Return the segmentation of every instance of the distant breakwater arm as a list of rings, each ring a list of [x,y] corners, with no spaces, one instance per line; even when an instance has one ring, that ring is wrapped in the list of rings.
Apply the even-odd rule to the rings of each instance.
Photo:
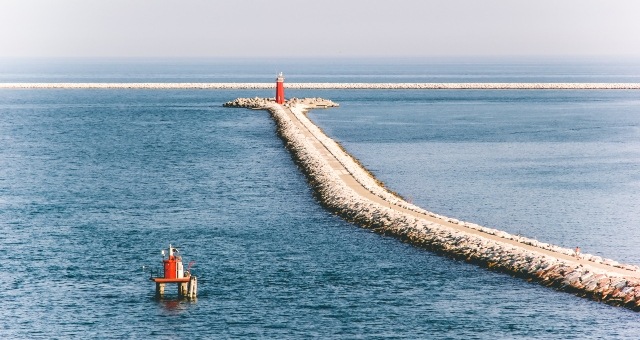
[[[556,246],[497,230],[445,217],[426,211],[403,200],[387,190],[334,141],[327,136],[305,116],[305,111],[312,108],[335,106],[333,102],[317,98],[292,100],[281,106],[268,99],[256,98],[239,98],[224,105],[228,107],[243,107],[268,110],[276,122],[278,133],[307,177],[319,200],[326,208],[347,220],[374,231],[395,237],[412,244],[435,252],[529,280],[595,300],[640,311],[640,272],[637,266],[622,264],[615,261],[587,254],[576,255],[571,249]]]
[[[640,83],[287,83],[286,88],[291,89],[387,89],[446,90],[640,90]],[[0,83],[0,89],[124,89],[272,89],[276,87],[273,83]]]

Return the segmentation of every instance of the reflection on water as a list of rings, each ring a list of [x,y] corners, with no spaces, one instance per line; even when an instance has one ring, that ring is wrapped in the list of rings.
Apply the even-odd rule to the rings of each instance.
[[[165,291],[165,297],[156,297],[154,298],[161,310],[170,314],[179,314],[186,311],[191,307],[197,303],[197,299],[192,299],[176,297],[168,296]]]

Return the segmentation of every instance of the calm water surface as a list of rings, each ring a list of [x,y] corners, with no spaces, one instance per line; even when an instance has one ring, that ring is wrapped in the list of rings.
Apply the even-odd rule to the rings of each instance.
[[[638,313],[596,303],[435,255],[349,224],[321,209],[275,132],[274,125],[266,112],[219,107],[225,101],[240,96],[270,96],[269,92],[252,91],[0,90],[0,249],[6,258],[0,265],[1,300],[0,335],[4,338],[100,337],[173,338],[187,334],[215,338],[478,338],[634,338],[640,329]],[[342,103],[342,108],[312,112],[311,117],[396,191],[434,211],[568,246],[579,244],[587,251],[639,264],[640,254],[632,244],[638,233],[639,105],[636,92],[529,92],[319,91],[312,94],[302,91],[290,94],[328,97]],[[197,261],[193,272],[200,277],[198,301],[154,300],[149,268],[160,268],[160,250],[170,243],[181,246],[184,258]]]
[[[586,252],[640,265],[640,252],[635,241],[640,239],[640,96],[636,91],[407,91],[387,92],[382,98],[374,91],[360,91],[357,100],[342,96],[343,107],[335,110],[316,110],[310,114],[331,136],[337,138],[380,179],[419,205],[436,212],[572,248],[579,245]]]

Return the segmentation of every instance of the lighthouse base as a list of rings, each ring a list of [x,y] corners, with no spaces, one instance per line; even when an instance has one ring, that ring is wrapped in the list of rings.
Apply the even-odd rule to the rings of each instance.
[[[185,297],[191,299],[195,299],[197,295],[197,276],[188,276],[190,277],[178,278],[152,278],[150,279],[156,283],[156,296],[160,297],[165,295],[165,284],[177,284],[178,292],[179,297]]]

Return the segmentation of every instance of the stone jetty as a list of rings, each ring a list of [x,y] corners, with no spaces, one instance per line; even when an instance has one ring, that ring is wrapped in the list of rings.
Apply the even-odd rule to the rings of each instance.
[[[229,107],[242,107],[268,110],[276,123],[278,134],[307,178],[320,202],[329,210],[349,221],[382,234],[391,236],[442,255],[461,260],[591,299],[613,305],[640,311],[640,270],[637,266],[625,264],[588,254],[575,254],[574,250],[462,221],[433,213],[407,202],[397,195],[388,190],[338,144],[326,135],[306,117],[306,111],[313,108],[338,106],[331,101],[318,98],[288,100],[284,105],[275,104],[272,99],[252,98],[239,98],[223,105]]]
[[[474,90],[533,90],[537,89],[544,90],[616,90],[625,89],[640,90],[640,83],[287,83],[287,89],[388,89],[461,90],[465,89]],[[0,88],[11,89],[274,89],[276,84],[270,83],[0,83]]]

